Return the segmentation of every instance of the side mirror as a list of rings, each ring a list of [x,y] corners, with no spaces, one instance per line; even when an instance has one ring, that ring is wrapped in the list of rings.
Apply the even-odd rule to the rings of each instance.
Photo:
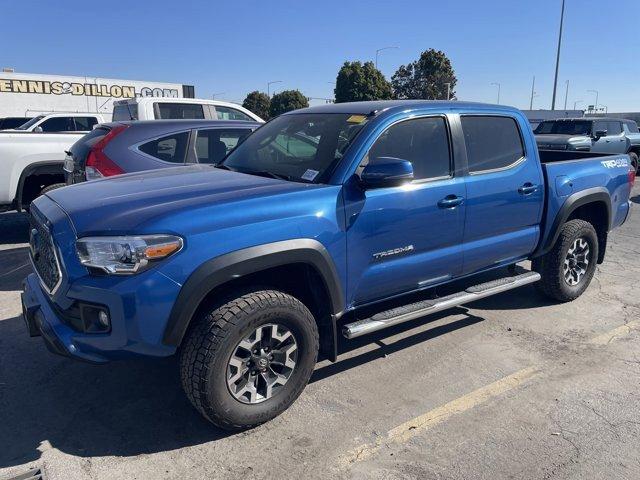
[[[412,163],[403,159],[392,157],[375,157],[370,159],[368,164],[364,168],[360,174],[360,182],[366,188],[378,188],[399,186],[414,179]]]
[[[38,133],[42,133],[43,131],[42,127],[40,126],[36,126],[33,130],[33,132]]]
[[[607,136],[607,130],[596,130],[594,136],[595,139],[599,139],[599,138]]]

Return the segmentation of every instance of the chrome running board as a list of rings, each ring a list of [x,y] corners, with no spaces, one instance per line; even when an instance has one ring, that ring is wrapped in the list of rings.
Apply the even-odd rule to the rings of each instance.
[[[509,276],[472,286],[462,291],[440,298],[422,301],[398,307],[378,313],[368,318],[355,321],[344,326],[342,332],[346,338],[351,339],[395,325],[461,305],[539,281],[542,277],[536,272],[527,272],[514,276]]]

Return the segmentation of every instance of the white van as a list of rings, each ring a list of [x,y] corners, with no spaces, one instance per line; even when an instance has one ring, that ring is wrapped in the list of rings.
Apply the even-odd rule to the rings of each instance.
[[[168,119],[206,119],[254,121],[264,123],[262,119],[253,113],[239,105],[232,103],[213,100],[185,98],[150,97],[139,97],[130,99],[114,101],[113,106],[113,121]]]

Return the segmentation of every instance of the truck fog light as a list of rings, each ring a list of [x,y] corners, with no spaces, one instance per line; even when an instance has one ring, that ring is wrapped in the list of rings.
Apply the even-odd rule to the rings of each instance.
[[[98,316],[98,320],[101,326],[105,328],[109,328],[110,324],[109,317],[106,311],[102,310],[100,310]]]

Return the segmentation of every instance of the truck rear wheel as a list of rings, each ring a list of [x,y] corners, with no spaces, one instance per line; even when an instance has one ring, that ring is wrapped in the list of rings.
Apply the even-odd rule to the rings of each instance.
[[[568,222],[563,226],[559,236],[551,250],[540,258],[534,260],[533,268],[541,274],[542,280],[536,284],[544,294],[556,300],[563,302],[571,301],[580,296],[589,285],[595,272],[598,255],[598,239],[594,227],[588,222],[576,219]]]
[[[246,429],[268,421],[286,410],[300,394],[308,382],[316,362],[319,345],[317,326],[313,316],[304,304],[290,295],[274,290],[260,290],[243,295],[207,312],[189,332],[180,355],[180,366],[182,385],[190,401],[203,416],[216,425],[227,430]]]

